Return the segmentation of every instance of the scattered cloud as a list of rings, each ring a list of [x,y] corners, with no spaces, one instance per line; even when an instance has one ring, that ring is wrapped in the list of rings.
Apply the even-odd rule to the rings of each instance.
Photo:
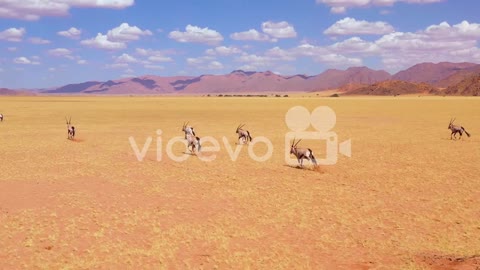
[[[127,23],[122,23],[121,25],[108,31],[107,35],[108,39],[109,40],[113,42],[125,42],[132,41],[140,39],[141,36],[149,36],[153,33],[149,30],[142,30],[136,26],[131,26]]]
[[[293,38],[297,36],[297,34],[293,26],[286,21],[276,22],[270,21],[266,21],[261,24],[262,32],[260,32],[255,29],[251,29],[247,31],[241,32],[236,32],[231,34],[230,38],[234,40],[249,41],[265,41],[276,42],[280,39],[287,38]]]
[[[187,58],[186,63],[190,66],[201,69],[210,70],[219,70],[224,68],[224,65],[211,56],[201,56],[203,57],[191,58]]]
[[[394,32],[394,28],[389,24],[385,22],[380,21],[374,22],[370,22],[363,20],[357,20],[353,18],[347,17],[338,21],[323,32],[327,35],[381,35],[389,33]]]
[[[376,43],[372,42],[366,41],[358,37],[353,37],[346,40],[332,44],[332,45],[328,46],[329,50],[338,53],[343,53],[352,54],[356,53],[364,55],[374,55],[380,51],[380,47]]]
[[[29,42],[33,44],[42,45],[46,44],[50,44],[51,42],[51,41],[37,37],[31,37],[33,38],[29,38]]]
[[[67,30],[57,32],[58,35],[72,39],[79,39],[82,33],[82,30],[78,29],[74,27],[72,27]]]
[[[31,0],[18,1],[10,0],[2,0],[1,2],[0,17],[5,18],[10,18],[24,20],[37,20],[42,17],[51,16],[64,16],[68,15],[71,8],[98,8],[121,9],[134,5],[134,0],[58,0],[43,0],[39,1]]]
[[[13,60],[13,62],[17,64],[32,65],[37,65],[41,64],[39,62],[32,59],[33,60],[31,60],[26,57],[22,56],[23,57],[18,57]]]
[[[25,28],[10,28],[0,32],[0,40],[4,40],[12,42],[18,42],[22,41],[22,39],[26,32]],[[1,11],[1,7],[0,9]]]
[[[235,58],[235,62],[239,62],[244,64],[238,68],[240,69],[245,70],[261,70],[275,66],[274,65],[275,59],[271,57],[258,55],[254,54],[249,54],[245,53],[240,56]]]
[[[476,62],[480,62],[480,50],[477,46],[477,42],[480,37],[480,24],[470,23],[467,21],[462,21],[461,23],[453,25],[443,22],[437,25],[432,25],[422,30],[414,32],[394,32],[386,34],[375,40],[371,41],[367,41],[357,37],[353,37],[326,47],[322,48],[322,52],[316,50],[315,54],[324,54],[333,53],[345,55],[351,55],[355,58],[363,58],[371,56],[378,56],[386,69],[392,72],[402,69],[420,62],[440,62],[444,61],[455,62],[461,62],[465,61]],[[303,53],[309,52],[308,48],[303,48]]]
[[[72,55],[72,51],[68,49],[64,48],[55,48],[57,49],[52,49],[48,51],[48,54],[52,56],[59,57],[63,57],[74,60],[73,59],[75,58]]]
[[[346,12],[348,8],[354,8],[374,6],[391,6],[398,2],[402,2],[414,4],[422,4],[435,3],[445,1],[443,0],[339,0],[316,0],[316,4],[325,4],[331,8],[331,13],[335,13],[337,14]]]
[[[114,64],[109,64],[105,65],[106,68],[111,69],[124,69],[129,67],[128,63],[112,63]]]
[[[211,56],[204,56],[200,57],[190,57],[186,59],[187,64],[191,66],[199,66],[203,65],[208,62],[216,60],[215,59],[215,58]]]
[[[431,38],[438,40],[471,40],[480,38],[480,24],[474,23],[470,23],[467,21],[462,21],[461,23],[451,26],[447,22],[443,22],[438,25],[433,25],[429,27],[423,32]]]
[[[127,47],[126,43],[122,42],[115,42],[108,40],[107,36],[100,33],[99,32],[95,38],[93,38],[81,41],[81,44],[86,46],[89,47],[108,50],[115,50],[124,49]]]
[[[211,61],[211,63],[210,61],[206,67],[207,69],[212,70],[219,70],[224,68],[224,65],[221,63],[217,61]]]
[[[136,26],[131,26],[127,23],[122,23],[121,25],[108,31],[106,35],[98,32],[97,37],[81,41],[81,44],[89,47],[108,50],[116,50],[125,49],[127,46],[127,42],[128,42],[140,39],[141,36],[147,36],[152,35],[152,32],[148,30],[142,30]]]
[[[271,57],[272,57],[272,59],[284,61],[292,61],[296,60],[296,56],[291,52],[287,50],[281,49],[281,48],[277,46],[266,51],[265,55]]]
[[[123,54],[115,58],[115,62],[118,63],[135,63],[139,61],[134,57],[128,54],[124,53]]]
[[[206,44],[213,45],[217,44],[223,41],[223,36],[218,32],[214,30],[207,28],[201,28],[197,26],[193,26],[189,24],[185,27],[186,32],[177,31],[173,31],[169,33],[169,38],[170,38],[179,42],[186,43],[202,43]]]
[[[345,68],[355,66],[362,66],[363,62],[361,58],[355,57],[348,57],[343,55],[331,53],[331,54],[318,55],[313,59],[316,61],[331,67],[341,67]]]
[[[293,38],[297,36],[297,34],[293,26],[287,22],[286,21],[276,22],[270,21],[266,21],[268,22],[263,22],[261,26],[262,27],[262,31],[267,34],[274,38]]]
[[[250,30],[242,32],[237,32],[230,35],[230,38],[234,40],[249,41],[271,41],[271,38],[266,34],[260,32],[254,29],[250,29]]]
[[[228,55],[230,55],[242,53],[242,50],[239,49],[235,47],[220,46],[212,49],[208,49],[204,52],[208,55],[230,56]]]
[[[165,55],[171,52],[157,50],[138,48],[135,51],[138,55],[146,57],[148,61],[157,62],[171,62],[174,60],[170,57]]]

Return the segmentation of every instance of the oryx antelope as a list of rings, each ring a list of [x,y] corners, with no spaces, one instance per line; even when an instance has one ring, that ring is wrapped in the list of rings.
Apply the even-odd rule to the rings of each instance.
[[[453,124],[456,118],[452,118],[454,119],[451,119],[449,124],[447,128],[451,130],[451,140],[453,135],[453,138],[457,139],[456,134],[459,133],[460,135],[460,140],[462,137],[464,131],[469,138],[470,136],[470,134],[465,130],[463,126],[458,126]]]
[[[249,131],[247,130],[242,129],[242,126],[243,128],[245,124],[241,124],[237,127],[236,132],[237,135],[238,133],[238,140],[240,145],[241,139],[243,139],[244,143],[248,143],[248,141],[252,142],[252,138]]]
[[[184,122],[182,129],[182,130],[185,134],[185,139],[187,139],[187,134],[194,136],[196,136],[194,129],[192,126],[188,126],[188,123],[190,122]]]
[[[189,126],[188,127],[188,122],[187,122],[183,124],[182,130],[185,134],[185,138],[187,141],[187,149],[194,153],[195,151],[196,148],[198,153],[201,149],[200,138],[196,136],[193,127]],[[190,150],[190,146],[192,149]]]
[[[0,122],[3,122],[4,117],[3,114],[0,114]]]
[[[317,163],[317,162],[313,154],[313,152],[311,149],[307,148],[301,148],[297,147],[298,143],[302,140],[300,139],[299,141],[295,142],[295,139],[294,139],[291,146],[290,154],[294,154],[296,156],[299,163],[300,167],[303,167],[303,159],[306,159],[313,163],[316,167]]]
[[[71,125],[71,116],[68,120],[67,117],[65,117],[66,122],[67,126],[67,129],[68,139],[73,140],[75,136],[75,127]]]

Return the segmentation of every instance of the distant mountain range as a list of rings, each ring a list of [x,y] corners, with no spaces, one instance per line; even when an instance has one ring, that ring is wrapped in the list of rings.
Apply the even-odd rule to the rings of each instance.
[[[0,96],[30,96],[35,95],[35,93],[31,91],[25,90],[15,90],[4,88],[0,88]]]
[[[440,63],[421,63],[392,75],[382,70],[373,70],[367,67],[352,67],[345,70],[330,69],[315,76],[296,75],[290,76],[283,76],[268,71],[260,72],[236,70],[228,74],[222,75],[182,76],[164,77],[152,75],[106,81],[102,82],[94,81],[72,84],[36,91],[40,94],[103,94],[107,95],[124,94],[144,95],[177,94],[195,95],[202,94],[230,94],[304,92],[321,91],[331,89],[337,89],[341,92],[348,94],[369,95],[393,95],[421,93],[426,94],[459,95],[477,95],[479,86],[480,65],[472,63],[458,63],[442,62]]]

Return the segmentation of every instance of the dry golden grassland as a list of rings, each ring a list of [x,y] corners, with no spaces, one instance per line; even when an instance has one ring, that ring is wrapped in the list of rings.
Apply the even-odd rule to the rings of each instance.
[[[421,97],[371,98],[313,98],[119,97],[1,97],[0,112],[6,116],[0,126],[0,269],[345,269],[448,269],[458,269],[476,269],[480,252],[480,98]],[[340,156],[337,165],[302,169],[286,166],[284,159],[285,112],[297,104],[312,110],[318,106],[330,106],[337,114],[337,123],[334,129],[341,141],[352,138],[352,158]],[[203,154],[217,157],[213,162],[202,162],[198,156],[190,156],[185,162],[174,162],[166,155],[166,144],[170,138],[183,135],[180,128],[188,119],[200,137],[211,136],[220,141],[220,152]],[[231,160],[222,140],[224,135],[232,148],[236,147],[235,127],[243,122],[253,135],[270,138],[274,148],[272,159],[257,163],[248,156],[247,146],[243,146],[237,161]],[[452,142],[447,125],[452,116],[473,136]],[[129,137],[133,137],[141,150],[148,136],[153,139],[144,160],[139,163],[129,142]],[[68,141],[64,116],[71,116],[77,131],[76,141]],[[302,141],[299,145],[311,148],[321,158],[325,145],[314,141]],[[180,156],[185,148],[177,143],[172,150]],[[258,155],[265,153],[265,147],[259,144],[253,148]],[[162,160],[157,162],[157,140],[160,140]]]

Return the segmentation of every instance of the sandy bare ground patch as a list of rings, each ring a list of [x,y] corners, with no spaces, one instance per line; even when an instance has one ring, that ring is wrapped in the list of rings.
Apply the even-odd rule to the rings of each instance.
[[[457,267],[475,267],[480,253],[480,138],[480,100],[463,98],[315,98],[255,99],[120,97],[88,98],[23,97],[0,99],[2,111],[11,111],[8,124],[0,126],[0,243],[0,269],[100,269],[123,268],[160,269],[462,269]],[[336,132],[340,141],[352,138],[352,158],[340,156],[337,165],[300,169],[285,165],[283,152],[287,128],[284,121],[286,111],[297,104],[312,110],[319,105],[329,105],[337,114]],[[206,152],[214,161],[206,162],[193,155],[183,162],[176,162],[168,158],[165,148],[170,137],[183,136],[179,129],[186,120],[194,124],[198,137],[210,136],[220,141],[220,152]],[[232,161],[222,141],[224,136],[233,149],[238,138],[234,131],[239,122],[246,123],[254,136],[266,136],[275,147],[272,158],[264,162],[257,162],[248,156],[248,146],[241,146],[237,161]],[[473,136],[460,140],[449,140],[448,121],[453,115]],[[82,143],[72,143],[65,138],[64,118],[55,116],[73,115]],[[134,137],[141,149],[149,136],[153,140],[142,161],[138,161],[129,142],[129,137]],[[324,152],[324,145],[305,141],[320,158]],[[180,156],[185,150],[184,145],[173,145],[173,153]],[[261,154],[265,150],[257,146],[256,153]]]

